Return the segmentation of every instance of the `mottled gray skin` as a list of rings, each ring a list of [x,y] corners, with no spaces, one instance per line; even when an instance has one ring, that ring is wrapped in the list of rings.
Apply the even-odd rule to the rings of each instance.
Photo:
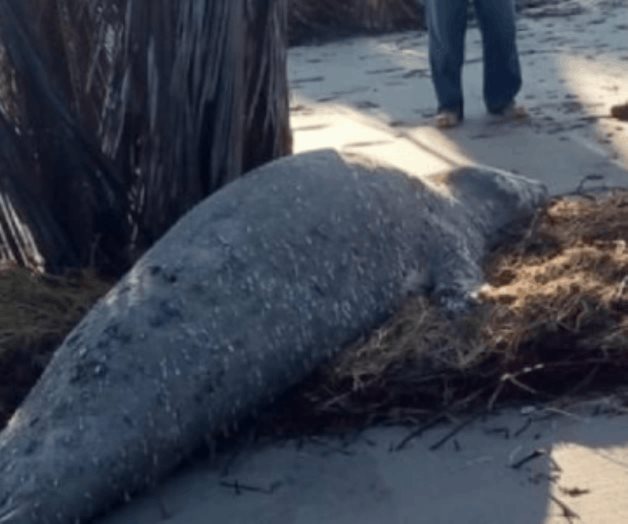
[[[449,308],[460,308],[481,278],[479,263],[488,245],[499,240],[501,228],[515,220],[528,219],[546,197],[542,185],[489,170],[467,169],[443,175],[438,190],[391,168],[355,158],[342,158],[329,150],[282,159],[226,187],[190,212],[161,239],[87,316],[59,348],[43,376],[0,437],[0,522],[15,524],[82,522],[163,476],[203,442],[299,382],[317,366],[389,316],[408,294],[435,290]]]

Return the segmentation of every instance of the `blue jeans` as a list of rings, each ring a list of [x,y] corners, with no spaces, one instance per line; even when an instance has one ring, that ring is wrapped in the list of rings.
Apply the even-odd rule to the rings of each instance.
[[[478,20],[483,40],[484,66],[484,100],[489,113],[498,113],[507,107],[514,99],[522,86],[521,71],[516,43],[515,0],[474,0]],[[438,101],[439,110],[448,110],[456,112],[460,117],[464,117],[464,104],[462,84],[462,69],[464,62],[464,49],[468,7],[469,0],[426,0],[427,23],[429,34],[429,48],[432,77]]]

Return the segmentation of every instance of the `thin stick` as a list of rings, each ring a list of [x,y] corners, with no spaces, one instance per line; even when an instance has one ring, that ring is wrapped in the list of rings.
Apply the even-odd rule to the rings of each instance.
[[[532,420],[529,416],[526,421],[519,429],[515,431],[513,435],[515,438],[520,436],[530,427],[532,423]]]
[[[432,452],[438,449],[465,428],[478,419],[482,415],[478,414],[471,417],[461,423],[454,428],[442,438],[434,444],[429,448]]]
[[[437,415],[424,424],[423,424],[409,434],[401,441],[397,445],[393,447],[393,451],[400,451],[404,449],[411,441],[419,437],[426,431],[434,427],[446,418],[446,416],[444,412]]]
[[[234,489],[236,495],[241,495],[243,491],[258,493],[269,495],[274,493],[278,486],[278,483],[273,483],[270,487],[266,488],[251,485],[243,484],[237,481],[231,482],[221,481],[220,484],[223,487],[227,488]]]
[[[533,451],[533,452],[511,465],[511,468],[516,470],[521,468],[526,464],[540,457],[548,455],[546,451],[542,449],[537,449]]]
[[[554,495],[550,493],[550,497],[552,501],[558,505],[561,509],[563,513],[563,517],[570,523],[573,523],[574,520],[581,520],[581,517],[565,503],[559,499]]]

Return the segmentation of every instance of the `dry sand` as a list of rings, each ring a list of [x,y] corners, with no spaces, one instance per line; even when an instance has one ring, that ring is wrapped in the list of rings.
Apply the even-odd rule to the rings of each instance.
[[[466,524],[555,524],[573,522],[592,524],[622,524],[628,522],[628,418],[611,398],[569,407],[567,412],[518,409],[474,421],[436,449],[430,449],[456,427],[456,422],[429,430],[401,451],[391,451],[409,432],[404,428],[373,429],[348,442],[323,439],[258,445],[241,450],[234,462],[222,455],[216,464],[198,460],[157,489],[102,520],[101,524],[205,523],[238,524],[417,524],[457,523]],[[470,30],[466,69],[467,121],[463,127],[444,134],[430,127],[434,101],[427,64],[426,36],[413,33],[354,39],[328,45],[293,49],[290,55],[293,124],[297,152],[330,146],[381,157],[419,175],[426,175],[455,164],[480,163],[512,170],[543,180],[555,194],[576,191],[581,187],[628,186],[628,123],[608,118],[610,107],[628,98],[628,4],[620,0],[579,0],[580,9],[565,10],[556,17],[524,17],[520,23],[520,45],[526,83],[521,98],[533,117],[526,123],[495,123],[485,116],[481,96],[481,50],[478,29]]]

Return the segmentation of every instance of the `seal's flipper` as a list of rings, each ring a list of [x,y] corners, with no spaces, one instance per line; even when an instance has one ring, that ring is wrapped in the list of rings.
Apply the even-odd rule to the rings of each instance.
[[[441,262],[434,266],[432,297],[433,301],[440,306],[449,314],[455,316],[468,312],[478,305],[477,292],[484,282],[484,277],[482,269],[475,257],[471,256],[467,249],[448,249],[439,257]]]
[[[453,316],[458,316],[469,312],[479,305],[476,292],[469,289],[456,283],[449,286],[439,286],[434,289],[433,298],[436,303],[445,310],[448,315]]]

